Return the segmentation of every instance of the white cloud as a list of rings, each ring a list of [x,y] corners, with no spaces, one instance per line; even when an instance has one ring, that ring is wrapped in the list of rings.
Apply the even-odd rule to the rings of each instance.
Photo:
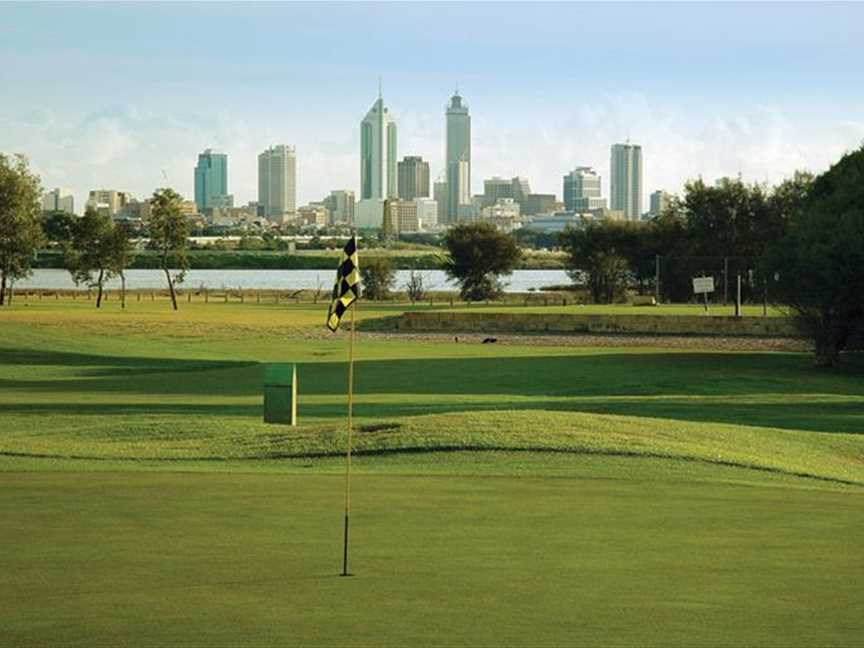
[[[656,188],[678,191],[686,180],[700,175],[709,181],[721,176],[741,174],[746,180],[777,182],[797,169],[823,170],[846,151],[861,145],[864,135],[864,122],[794,114],[764,105],[729,115],[719,108],[695,113],[663,104],[641,95],[624,93],[562,108],[550,102],[532,113],[531,119],[473,112],[472,176],[475,193],[481,191],[483,177],[527,175],[534,191],[561,195],[561,178],[572,166],[590,164],[602,174],[608,194],[609,146],[628,137],[644,147],[646,194]],[[122,188],[143,197],[164,184],[163,169],[170,185],[191,198],[193,169],[199,152],[208,146],[229,153],[229,186],[239,203],[257,198],[257,154],[272,143],[296,144],[298,151],[298,199],[302,202],[323,198],[332,188],[356,188],[359,182],[359,115],[285,115],[266,119],[232,111],[175,112],[170,107],[144,108],[129,105],[80,116],[44,108],[0,119],[0,151],[26,153],[47,187],[62,186],[73,189],[79,209],[91,188]],[[419,154],[431,162],[433,177],[443,171],[444,143],[444,112],[396,110],[400,155]]]

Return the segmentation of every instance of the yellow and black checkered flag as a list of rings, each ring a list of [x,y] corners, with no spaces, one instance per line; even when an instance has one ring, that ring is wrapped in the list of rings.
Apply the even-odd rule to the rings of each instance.
[[[359,296],[359,286],[360,282],[359,265],[356,237],[352,236],[347,243],[341,254],[332,296],[332,301],[328,311],[327,326],[330,330],[335,332],[338,328],[344,314]]]

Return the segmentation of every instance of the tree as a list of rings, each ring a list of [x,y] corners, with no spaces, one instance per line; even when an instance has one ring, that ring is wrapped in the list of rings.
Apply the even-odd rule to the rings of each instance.
[[[44,240],[40,219],[41,209],[41,183],[39,177],[30,171],[28,162],[24,156],[18,155],[10,157],[0,153],[0,305],[6,304],[6,287],[29,274],[34,256]]]
[[[577,229],[570,228],[560,235],[559,239],[568,255],[567,262],[568,272],[575,283],[587,274],[588,286],[595,303],[612,303],[620,301],[625,297],[628,281],[632,275],[631,264],[626,255],[639,257],[639,242],[644,236],[645,227],[638,224],[614,221],[588,222],[584,227]]]
[[[385,257],[373,257],[360,267],[361,281],[364,297],[373,300],[378,300],[385,299],[388,295],[393,286],[395,279],[395,271],[390,260]]]
[[[114,225],[111,217],[88,207],[83,217],[75,224],[71,245],[66,245],[65,263],[75,283],[97,288],[96,308],[101,307],[104,283],[114,277],[122,275],[130,260],[131,252],[128,229],[122,225]]]
[[[477,301],[494,297],[502,292],[499,275],[508,275],[515,269],[521,258],[521,252],[514,237],[499,231],[493,224],[483,221],[475,223],[455,225],[444,236],[444,242],[449,257],[443,262],[443,268],[449,277],[456,280],[460,285],[460,294],[463,299],[470,301]]]
[[[42,225],[45,235],[49,241],[60,243],[67,243],[72,240],[75,228],[78,221],[78,217],[68,212],[57,210],[59,211],[53,211],[43,216]]]
[[[188,268],[187,248],[188,244],[188,224],[181,210],[182,197],[172,189],[166,188],[155,191],[151,200],[151,211],[148,225],[151,246],[159,252],[160,265],[166,276],[173,309],[178,310],[175,287],[175,283],[181,283]],[[172,278],[171,270],[178,270]]]
[[[798,197],[788,202],[786,212],[790,219],[787,233],[770,248],[766,265],[769,276],[775,276],[779,279],[772,286],[772,294],[777,302],[790,308],[801,326],[814,340],[817,365],[832,367],[838,365],[842,351],[864,346],[864,222],[864,147],[846,155],[826,172],[815,179],[809,189],[800,188],[794,192]]]

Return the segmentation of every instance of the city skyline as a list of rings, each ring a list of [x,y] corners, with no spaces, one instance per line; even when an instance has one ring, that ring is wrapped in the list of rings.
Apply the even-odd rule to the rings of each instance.
[[[77,205],[83,205],[91,188],[110,187],[144,197],[166,184],[193,198],[191,166],[206,147],[226,152],[231,159],[231,187],[238,205],[256,199],[256,155],[273,142],[288,142],[298,150],[298,205],[324,198],[335,188],[360,191],[357,155],[361,137],[356,120],[367,110],[381,74],[389,105],[398,119],[400,153],[424,156],[435,179],[444,172],[445,134],[442,106],[457,81],[473,107],[471,195],[481,193],[484,178],[525,176],[536,192],[561,194],[561,176],[577,166],[593,166],[603,179],[603,196],[609,196],[609,146],[630,138],[646,151],[643,205],[657,188],[677,193],[685,180],[701,175],[707,180],[740,174],[748,181],[778,181],[800,168],[817,171],[864,139],[864,94],[854,62],[864,56],[854,25],[864,20],[864,6],[834,5],[831,12],[817,6],[689,5],[453,5],[446,8],[451,20],[487,20],[488,31],[436,39],[445,18],[432,6],[329,5],[213,6],[202,12],[185,5],[6,5],[1,8],[0,53],[8,63],[0,73],[0,82],[15,90],[0,108],[0,150],[27,153],[47,188],[71,188]],[[251,48],[198,55],[198,45],[242,27],[262,36]],[[577,46],[559,42],[569,13],[591,18],[596,26]],[[543,40],[531,37],[514,52],[507,37],[528,15],[543,26]],[[346,29],[343,42],[325,52],[309,45],[328,27]],[[287,20],[304,24],[288,45],[265,37]],[[164,34],[164,52],[154,56],[146,45],[157,23]],[[202,28],[191,34],[182,25],[194,19]],[[578,74],[570,69],[575,51],[581,53]],[[276,63],[290,53],[293,64],[288,69]],[[93,84],[92,78],[109,75],[111,84]],[[735,27],[734,57],[729,53],[731,26]],[[644,31],[648,17],[658,27]]]

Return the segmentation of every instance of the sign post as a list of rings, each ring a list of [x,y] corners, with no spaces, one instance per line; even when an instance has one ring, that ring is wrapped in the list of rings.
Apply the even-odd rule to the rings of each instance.
[[[693,285],[693,290],[695,294],[703,293],[704,298],[704,307],[706,315],[709,311],[708,302],[708,293],[714,292],[714,279],[710,276],[704,276],[700,277],[695,277],[692,279]]]

